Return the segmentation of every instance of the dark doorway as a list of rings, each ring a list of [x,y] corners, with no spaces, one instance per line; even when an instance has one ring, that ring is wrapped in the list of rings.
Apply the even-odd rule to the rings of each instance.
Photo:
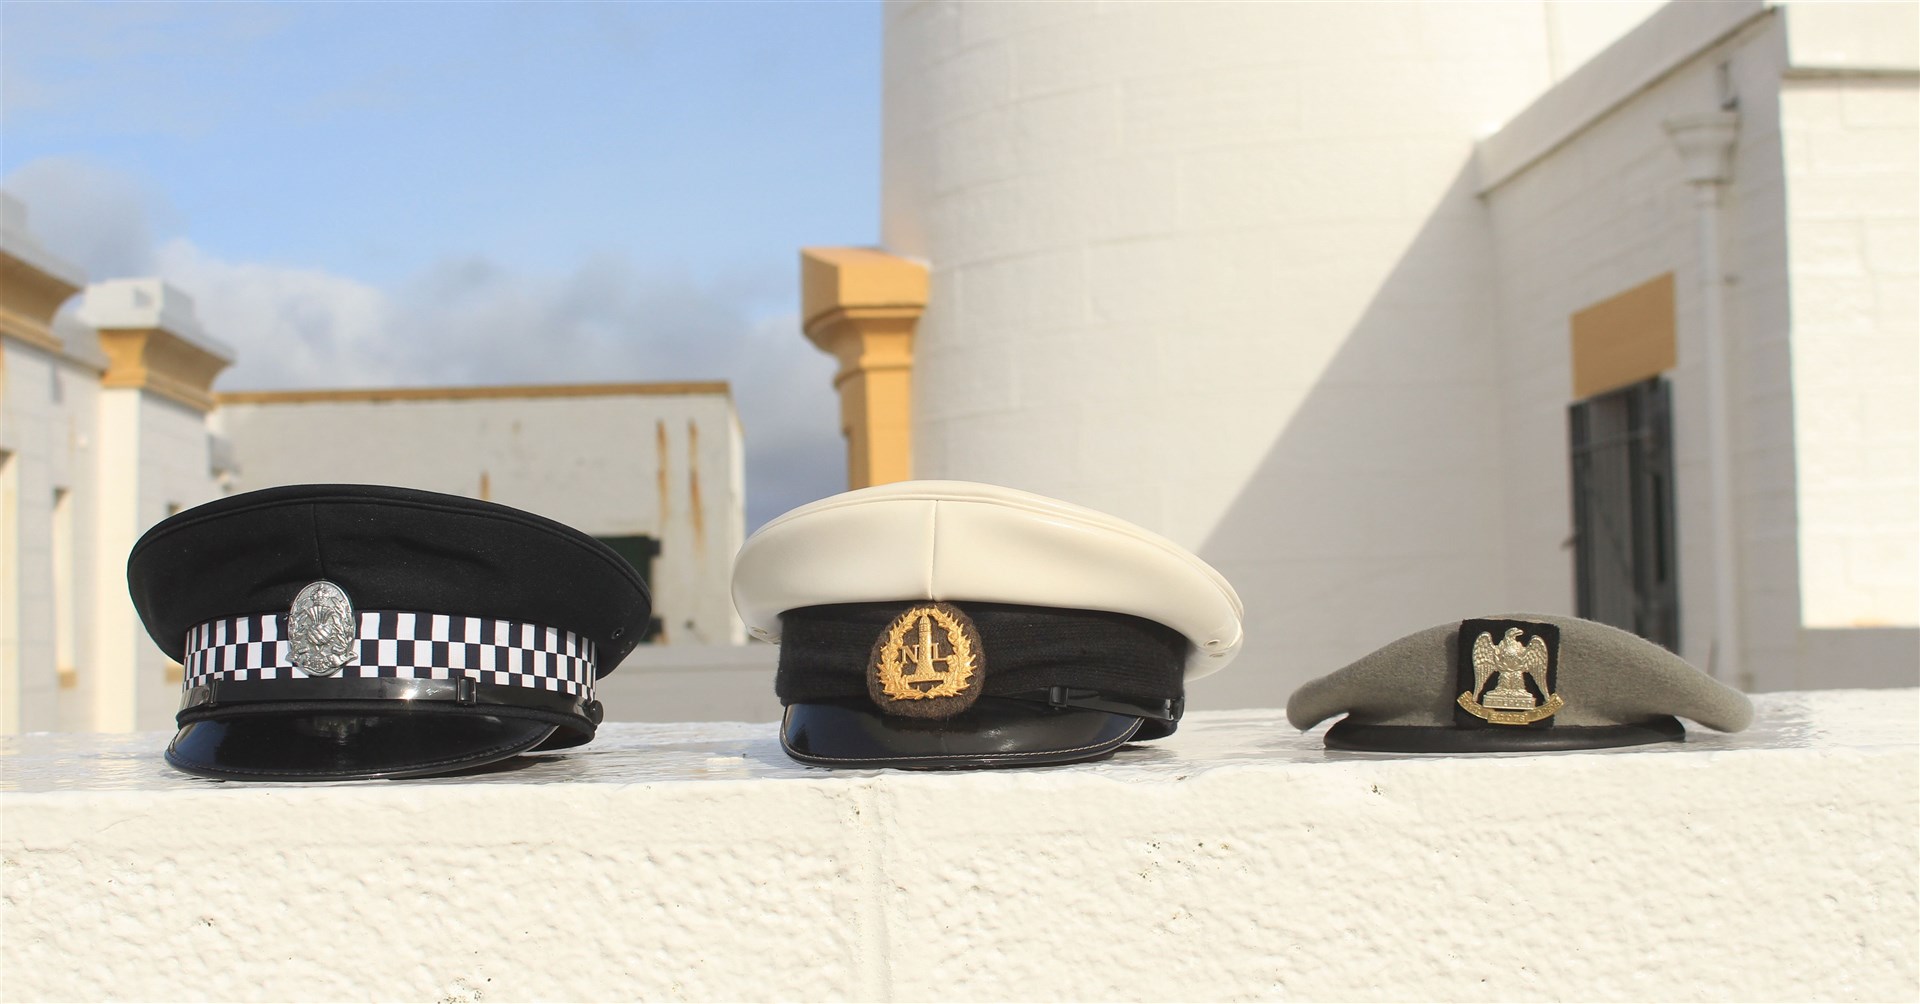
[[[1570,405],[1569,414],[1577,615],[1625,629],[1676,651],[1680,645],[1674,507],[1670,387],[1664,378],[1654,378]]]
[[[639,573],[642,579],[647,585],[650,597],[656,594],[651,572],[653,561],[661,551],[659,540],[645,535],[627,536],[598,538],[627,560]],[[653,642],[659,640],[662,629],[662,620],[655,615],[650,621],[641,642]]]

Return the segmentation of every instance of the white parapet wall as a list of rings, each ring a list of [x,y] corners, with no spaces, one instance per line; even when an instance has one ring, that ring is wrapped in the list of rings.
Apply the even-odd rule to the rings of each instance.
[[[215,783],[174,774],[159,757],[164,735],[34,735],[0,740],[2,996],[8,999],[661,1000],[813,999],[1190,1000],[1289,999],[1894,1000],[1920,995],[1915,865],[1920,862],[1920,691],[1764,694],[1755,728],[1735,737],[1694,730],[1685,744],[1577,754],[1423,758],[1329,753],[1271,711],[1196,713],[1169,741],[1127,748],[1103,765],[977,773],[829,772],[789,763],[768,724],[609,725],[592,746],[479,775],[428,781],[298,785]]]
[[[597,681],[595,689],[610,722],[729,722],[773,720],[781,715],[781,705],[771,684],[776,674],[779,647],[755,642],[747,645],[643,645],[636,648],[613,672]]]

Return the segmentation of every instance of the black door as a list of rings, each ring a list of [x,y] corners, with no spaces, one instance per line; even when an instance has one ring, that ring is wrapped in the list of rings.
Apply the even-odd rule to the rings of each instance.
[[[1672,445],[1669,385],[1663,378],[1655,378],[1570,405],[1569,414],[1577,612],[1580,616],[1626,629],[1675,651],[1679,644],[1677,553],[1674,542]]]

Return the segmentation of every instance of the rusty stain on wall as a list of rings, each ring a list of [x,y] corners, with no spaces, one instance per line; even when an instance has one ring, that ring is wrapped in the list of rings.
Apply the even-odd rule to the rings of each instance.
[[[694,549],[697,555],[705,552],[704,514],[698,468],[698,428],[696,422],[690,418],[687,424],[689,463],[689,476],[690,516]]]
[[[490,478],[489,473],[484,470],[480,473],[479,480],[477,499],[484,501],[491,501]]]
[[[664,536],[670,513],[668,456],[668,436],[664,420],[656,420],[656,443],[658,506],[658,517],[661,535]]]

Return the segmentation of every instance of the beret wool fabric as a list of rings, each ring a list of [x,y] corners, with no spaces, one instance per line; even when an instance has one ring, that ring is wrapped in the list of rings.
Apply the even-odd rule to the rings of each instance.
[[[1720,731],[1740,731],[1750,724],[1753,710],[1747,696],[1718,682],[1663,647],[1626,631],[1586,619],[1544,614],[1510,614],[1486,618],[1550,624],[1560,628],[1557,691],[1566,706],[1553,717],[1556,725],[1575,727],[1626,725],[1666,716],[1680,716]],[[1346,667],[1299,687],[1287,702],[1290,723],[1304,731],[1335,715],[1346,714],[1350,722],[1367,725],[1444,727],[1453,724],[1458,687],[1460,621],[1428,628],[1389,644]]]

